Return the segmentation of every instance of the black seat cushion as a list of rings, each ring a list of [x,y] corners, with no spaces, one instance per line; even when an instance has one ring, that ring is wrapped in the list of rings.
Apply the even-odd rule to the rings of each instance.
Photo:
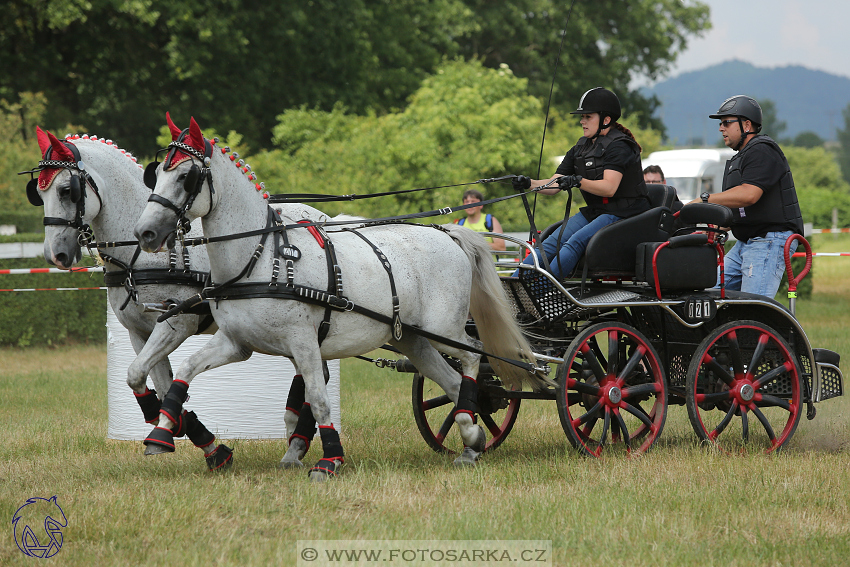
[[[643,242],[664,242],[672,235],[674,218],[670,209],[666,207],[656,207],[638,215],[617,221],[600,229],[591,239],[585,251],[585,262],[588,276],[592,278],[603,277],[631,278],[635,276],[636,247]]]
[[[678,198],[676,190],[673,186],[660,184],[647,184],[647,189],[650,202],[652,207],[667,207],[675,213],[684,206]]]
[[[644,242],[637,246],[636,261],[636,278],[655,287],[656,272],[661,290],[700,290],[713,287],[717,281],[717,252],[715,247],[706,243],[707,239],[705,234],[692,234],[677,238],[683,245],[674,245],[671,238],[671,244],[661,249],[656,256],[656,251],[663,243]],[[653,269],[653,257],[656,261],[656,269]]]

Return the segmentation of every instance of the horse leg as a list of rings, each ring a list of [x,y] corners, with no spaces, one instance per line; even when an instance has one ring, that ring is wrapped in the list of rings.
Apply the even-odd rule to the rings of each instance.
[[[289,447],[286,453],[279,463],[279,468],[300,468],[304,466],[301,461],[309,449],[310,444],[316,433],[316,423],[309,405],[305,400],[305,383],[302,375],[299,373],[294,376],[287,399],[285,417],[285,422],[289,438],[288,437]],[[327,362],[323,360],[322,365],[325,383],[327,386],[330,376]]]
[[[193,412],[184,412],[183,405],[187,398],[189,385],[194,377],[201,372],[234,362],[245,360],[252,354],[235,343],[219,330],[205,346],[184,361],[162,402],[160,410],[160,423],[152,431],[144,441],[146,446],[157,446],[156,452],[173,452],[175,432],[178,436],[185,434],[198,446],[204,449],[208,467],[213,471],[230,465],[232,454],[231,448],[221,444],[208,451],[215,439],[197,419]]]
[[[476,422],[478,392],[476,378],[477,378],[480,355],[471,352],[439,345],[441,350],[461,360],[463,376],[459,375],[445,360],[429,341],[420,336],[409,334],[395,344],[413,363],[420,372],[438,384],[455,404],[454,419],[465,447],[461,454],[453,463],[457,466],[465,466],[474,465],[483,451],[486,443],[486,436],[483,429]]]
[[[314,421],[318,426],[323,448],[323,457],[308,472],[310,479],[315,482],[322,482],[335,475],[344,461],[344,454],[339,435],[331,421],[330,404],[327,394],[324,366],[317,343],[306,343],[298,345],[292,345],[292,351],[298,353],[295,358],[296,367],[302,370],[305,387],[305,398]],[[299,427],[304,419],[305,425],[305,433],[310,420],[305,417],[306,412],[302,411],[299,417]],[[310,426],[311,431],[304,437],[312,438],[316,431]]]
[[[157,390],[163,397],[172,384],[173,374],[168,356],[192,334],[184,325],[157,324],[146,341],[136,333],[130,332],[131,343],[138,354],[128,369],[128,382],[142,410],[146,422],[155,426],[159,424],[161,401],[157,396]],[[172,432],[173,437],[186,436],[206,455],[216,438],[199,420],[194,412],[188,412],[184,410],[180,416],[185,422],[182,428],[178,425]],[[146,445],[145,454],[150,455],[169,452],[167,447],[153,443]],[[148,389],[146,385],[147,374],[151,377],[154,384],[154,390]]]

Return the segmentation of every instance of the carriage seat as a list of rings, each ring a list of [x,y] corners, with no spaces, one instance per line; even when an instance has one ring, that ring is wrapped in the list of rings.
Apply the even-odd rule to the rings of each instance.
[[[668,207],[673,213],[677,212],[684,206],[678,198],[676,190],[673,186],[660,184],[646,184],[647,189],[650,202],[652,207]]]
[[[715,244],[706,231],[698,226],[708,224],[728,227],[732,220],[732,212],[728,207],[709,203],[696,203],[682,208],[677,218],[677,226],[682,225],[667,242],[643,242],[636,246],[635,273],[637,279],[661,290],[673,291],[700,290],[712,287],[717,283],[718,252]]]
[[[589,242],[585,251],[584,264],[589,278],[603,278],[610,277],[630,279],[635,276],[635,263],[637,245],[644,242],[663,242],[669,239],[673,232],[674,218],[671,209],[665,206],[658,206],[638,215],[617,221],[604,227],[595,233]]]

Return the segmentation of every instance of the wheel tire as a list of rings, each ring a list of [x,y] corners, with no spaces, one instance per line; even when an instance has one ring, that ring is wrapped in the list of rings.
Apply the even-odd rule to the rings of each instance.
[[[786,445],[796,430],[803,410],[802,391],[802,373],[797,359],[787,342],[772,328],[756,321],[744,320],[730,322],[717,328],[700,343],[687,370],[686,400],[687,410],[693,429],[702,441],[711,444],[728,453],[746,452],[748,448],[757,447],[767,453],[777,451]],[[752,420],[749,414],[755,414],[756,419]],[[756,372],[750,370],[755,366]]]
[[[413,377],[412,390],[413,415],[420,433],[428,446],[438,453],[455,454],[454,446],[459,452],[464,446],[456,429],[453,417],[454,405],[442,389],[429,379],[416,372]],[[500,445],[510,433],[517,418],[521,400],[517,398],[507,400],[507,408],[497,409],[491,413],[486,413],[483,409],[477,416],[488,438],[485,445],[485,452],[494,449]],[[489,395],[479,391],[479,407],[484,409],[488,405],[483,403],[482,396]],[[479,376],[479,381],[484,377]]]
[[[558,387],[557,402],[561,424],[571,444],[584,455],[598,457],[606,450],[611,452],[621,447],[629,454],[640,454],[646,452],[660,436],[666,419],[667,403],[667,383],[659,356],[646,337],[629,325],[613,322],[592,324],[580,333],[571,343],[557,372]],[[619,354],[615,358],[607,355],[614,350]]]

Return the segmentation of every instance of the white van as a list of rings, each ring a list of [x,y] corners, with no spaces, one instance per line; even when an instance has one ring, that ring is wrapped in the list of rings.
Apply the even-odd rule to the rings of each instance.
[[[642,167],[645,168],[650,165],[658,165],[663,171],[667,184],[676,188],[679,199],[684,202],[698,198],[702,192],[716,193],[722,191],[722,184],[726,163],[734,154],[734,150],[727,148],[721,149],[687,149],[660,151],[652,152],[646,159],[642,160]]]

